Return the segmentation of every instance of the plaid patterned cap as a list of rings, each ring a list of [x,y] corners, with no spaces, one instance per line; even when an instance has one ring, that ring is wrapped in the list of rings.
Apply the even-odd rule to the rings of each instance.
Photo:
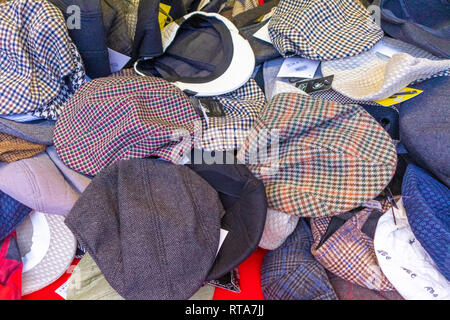
[[[269,23],[269,34],[274,45],[283,57],[299,56],[314,60],[331,60],[355,55],[368,50],[376,44],[383,36],[383,31],[371,18],[369,13],[359,1],[349,0],[281,0]]]
[[[261,286],[265,300],[338,300],[326,274],[325,269],[315,260],[310,251],[312,241],[311,232],[303,218],[300,220],[295,230],[283,244],[280,248],[269,252],[264,257],[261,268]]]
[[[443,276],[450,282],[450,189],[435,179],[425,170],[415,165],[410,164],[405,173],[402,188],[403,201],[407,216],[412,230],[417,239],[430,256]]]
[[[73,94],[85,81],[85,74],[79,53],[69,37],[63,16],[60,10],[47,1],[41,0],[15,0],[0,4],[0,51],[2,55],[0,62],[0,76],[2,80],[0,84],[0,114],[7,115],[25,113],[31,113],[36,116],[48,119],[56,120],[67,101]]]
[[[282,93],[275,96],[261,112],[244,146],[238,153],[238,160],[248,165],[256,177],[264,182],[270,208],[290,214],[305,217],[318,217],[334,215],[351,210],[379,195],[394,176],[397,160],[396,151],[391,139],[385,130],[359,105],[342,105],[336,102],[313,98],[309,96],[292,93]]]
[[[327,217],[311,219],[311,228],[314,241],[311,252],[318,262],[328,270],[341,278],[366,288],[381,291],[390,291],[395,289],[386,277],[382,272],[377,260],[374,248],[373,238],[370,237],[362,230],[366,222],[371,216],[375,209],[365,208],[357,212],[332,234],[325,238],[332,218]]]
[[[95,79],[87,83],[73,96],[65,110],[57,122],[54,135],[54,142],[57,153],[63,162],[75,171],[89,175],[95,175],[104,168],[120,160],[156,156],[175,163],[179,163],[183,156],[192,149],[195,121],[201,122],[200,118],[194,109],[186,95],[177,88],[163,79],[152,77],[141,77],[137,76],[125,77],[112,77]]]
[[[0,132],[0,162],[4,162],[11,163],[23,159],[30,158],[36,155],[45,151],[47,147],[46,145],[36,144],[8,134]]]
[[[425,51],[410,44],[397,40],[384,37],[379,45],[387,46],[390,50],[397,52],[390,57],[378,52],[379,49],[375,47],[368,51],[357,56],[343,59],[323,62],[321,65],[321,69],[323,76],[327,76],[334,75],[332,88],[336,91],[351,99],[367,101],[379,100],[387,98],[411,84],[422,81],[433,77],[450,75],[450,59],[444,60],[440,59]]]
[[[207,151],[216,151],[235,150],[240,148],[244,143],[259,113],[263,108],[266,103],[266,100],[263,92],[254,79],[250,79],[243,87],[224,95],[213,97],[213,99],[219,102],[223,107],[224,116],[220,117],[208,117],[208,122],[202,120],[202,129],[203,133],[199,149],[203,149]]]

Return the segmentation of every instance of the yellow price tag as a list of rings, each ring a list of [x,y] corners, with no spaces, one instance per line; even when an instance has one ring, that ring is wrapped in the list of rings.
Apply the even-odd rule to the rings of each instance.
[[[407,87],[402,90],[398,92],[390,97],[382,100],[380,100],[374,101],[384,106],[390,106],[401,103],[414,97],[418,95],[424,91],[412,88]]]
[[[159,24],[161,30],[164,28],[168,17],[163,13],[160,10],[158,18]],[[161,3],[160,4],[160,9],[166,13],[169,14],[172,6]]]

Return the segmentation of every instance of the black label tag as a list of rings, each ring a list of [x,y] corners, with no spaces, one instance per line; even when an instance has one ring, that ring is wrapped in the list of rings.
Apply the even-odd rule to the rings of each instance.
[[[333,75],[322,78],[320,78],[309,80],[302,80],[295,83],[295,86],[301,90],[309,94],[315,92],[330,89],[334,78],[334,75]]]
[[[190,97],[190,99],[194,106],[198,114],[203,117],[204,113],[208,117],[225,117],[226,115],[224,111],[223,110],[223,105],[218,101],[211,98],[198,98]]]

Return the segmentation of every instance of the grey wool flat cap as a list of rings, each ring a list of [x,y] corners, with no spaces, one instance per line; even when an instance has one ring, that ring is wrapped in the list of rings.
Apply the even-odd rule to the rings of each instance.
[[[220,221],[225,212],[216,190],[189,168],[154,159],[134,159],[120,161],[104,169],[96,176],[85,190],[67,217],[65,222],[92,257],[113,289],[127,300],[188,300],[203,284],[215,260],[219,245]]]

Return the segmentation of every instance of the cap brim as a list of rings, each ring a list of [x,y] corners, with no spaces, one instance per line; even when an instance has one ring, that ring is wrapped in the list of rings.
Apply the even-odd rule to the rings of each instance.
[[[46,214],[35,211],[30,214],[30,220],[33,214],[37,221],[38,220],[41,227],[35,227],[35,223],[33,223],[33,239],[36,243],[36,246],[32,245],[30,252],[26,253],[22,253],[23,257],[31,255],[35,257],[34,261],[29,261],[34,265],[30,268],[24,267],[27,271],[22,273],[22,295],[26,295],[39,290],[51,284],[63,275],[69,267],[74,259],[77,246],[77,242],[74,236],[71,232],[65,225],[63,216]],[[23,222],[17,229],[17,240],[20,247],[27,238],[30,238],[27,229],[23,229]],[[39,240],[49,237],[48,245],[44,245],[44,243]],[[50,233],[49,235],[41,234],[46,232]],[[48,227],[47,231],[45,221]]]
[[[207,16],[214,17],[224,23],[229,30],[231,35],[233,46],[233,56],[230,64],[226,71],[220,76],[212,81],[201,83],[189,83],[178,81],[172,83],[182,90],[196,93],[195,96],[217,96],[231,92],[241,87],[250,79],[255,67],[255,55],[248,41],[241,36],[234,24],[224,17],[216,13],[194,12],[184,16],[185,21],[195,14],[201,14]],[[169,25],[168,28],[170,35],[163,37],[163,48],[165,50],[175,37],[177,29]],[[137,67],[139,61],[136,61],[134,68],[137,74],[144,76],[146,75],[139,71]]]

